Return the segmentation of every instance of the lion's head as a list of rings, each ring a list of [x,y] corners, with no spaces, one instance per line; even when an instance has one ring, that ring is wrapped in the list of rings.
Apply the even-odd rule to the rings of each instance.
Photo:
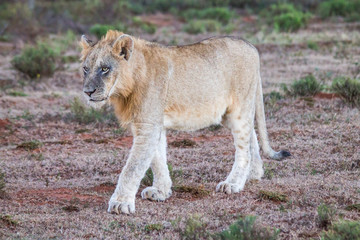
[[[131,58],[134,47],[134,41],[132,37],[117,31],[110,31],[101,40],[94,44],[83,35],[81,38],[80,45],[82,48],[82,58],[81,56],[83,75],[83,90],[85,98],[88,100],[89,104],[95,107],[100,107],[107,103],[110,97],[118,95],[126,96],[131,90],[132,86],[130,78],[130,64],[129,62]]]

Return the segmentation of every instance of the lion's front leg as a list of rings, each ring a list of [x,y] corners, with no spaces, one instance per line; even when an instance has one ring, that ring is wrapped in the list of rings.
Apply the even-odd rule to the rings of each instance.
[[[141,195],[143,199],[148,199],[154,201],[163,201],[169,197],[170,197],[172,193],[171,189],[172,183],[166,161],[166,137],[165,130],[162,130],[160,140],[156,150],[156,153],[151,163],[151,167],[154,177],[153,186],[145,188],[142,192]]]
[[[120,175],[118,181],[115,191],[110,199],[109,203],[108,212],[113,214],[113,212],[118,214],[123,213],[127,214],[135,212],[135,196],[139,187],[140,182],[149,166],[155,154],[157,145],[160,137],[160,127],[149,124],[133,124],[132,128],[134,137],[133,145],[129,156],[127,162]]]

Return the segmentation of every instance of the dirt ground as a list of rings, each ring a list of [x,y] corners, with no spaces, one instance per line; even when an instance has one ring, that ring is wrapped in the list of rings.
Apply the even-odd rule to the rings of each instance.
[[[206,229],[212,233],[224,230],[240,216],[255,215],[260,224],[267,227],[280,229],[280,239],[317,239],[322,230],[317,223],[317,208],[322,202],[335,207],[337,218],[360,220],[360,212],[345,210],[346,206],[360,202],[360,116],[359,109],[349,107],[338,98],[323,94],[310,98],[288,98],[266,103],[267,125],[271,144],[274,149],[288,149],[293,156],[281,162],[270,160],[263,156],[265,167],[265,175],[261,181],[249,181],[240,193],[229,195],[215,193],[216,184],[225,179],[230,170],[235,156],[231,133],[226,129],[205,129],[193,132],[168,131],[168,160],[174,172],[174,185],[201,188],[205,194],[183,192],[175,188],[171,197],[164,202],[153,202],[136,197],[136,213],[132,215],[111,215],[106,212],[108,201],[115,187],[118,175],[126,161],[133,139],[128,131],[115,131],[117,127],[100,124],[81,125],[75,122],[64,121],[66,114],[70,112],[69,103],[74,97],[81,95],[82,81],[78,70],[79,64],[75,63],[56,73],[54,77],[42,80],[37,86],[26,86],[22,89],[28,96],[14,97],[2,92],[0,96],[0,169],[5,173],[6,195],[0,201],[0,212],[2,216],[9,215],[15,222],[0,219],[0,238],[9,239],[179,239],[187,218],[198,215],[206,225]],[[261,54],[264,93],[279,89],[279,83],[289,83],[310,72],[329,85],[333,77],[343,75],[358,76],[360,55],[360,24],[332,23],[314,23],[306,29],[292,34],[268,34],[239,32],[234,34],[245,35],[257,46]],[[0,57],[0,73],[7,76],[14,74],[9,61],[17,50],[3,51]],[[287,202],[277,202],[259,198],[261,189],[286,194]],[[207,36],[176,35],[175,30],[170,28],[179,43],[191,43]],[[33,140],[43,142],[39,149],[29,150],[17,147],[21,143]],[[319,50],[312,50],[307,47],[306,40],[319,41]],[[172,144],[182,140],[191,140],[196,143],[185,146]],[[150,230],[145,227],[150,224],[162,224],[162,230]],[[149,40],[165,41],[157,34]],[[141,186],[139,192],[146,186]]]

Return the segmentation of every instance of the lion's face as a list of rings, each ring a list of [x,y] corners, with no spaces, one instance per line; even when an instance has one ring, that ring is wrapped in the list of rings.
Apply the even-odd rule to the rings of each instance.
[[[85,97],[91,105],[97,106],[101,106],[105,104],[113,92],[115,83],[118,76],[119,63],[109,53],[108,49],[94,49],[88,56],[82,65],[83,69],[83,91]],[[103,54],[103,52],[108,52],[108,54]]]
[[[121,38],[121,36],[114,40],[103,39],[93,45],[83,35],[81,42],[80,42],[83,48],[83,61],[82,65],[83,79],[83,92],[85,97],[90,105],[96,107],[100,107],[107,103],[111,96],[115,94],[121,93],[122,79],[126,73],[128,66],[128,61],[130,57],[133,45],[127,46],[132,43],[132,40],[126,36]]]

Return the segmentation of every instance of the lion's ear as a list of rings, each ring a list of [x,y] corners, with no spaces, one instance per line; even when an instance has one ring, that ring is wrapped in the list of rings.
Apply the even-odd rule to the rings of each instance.
[[[134,46],[134,41],[132,37],[126,34],[123,34],[116,39],[113,44],[113,51],[116,55],[121,56],[125,56],[123,57],[127,60],[129,60],[132,54]]]
[[[84,50],[90,47],[91,47],[92,43],[92,41],[88,39],[85,35],[82,35],[81,39],[79,43],[79,44]]]

